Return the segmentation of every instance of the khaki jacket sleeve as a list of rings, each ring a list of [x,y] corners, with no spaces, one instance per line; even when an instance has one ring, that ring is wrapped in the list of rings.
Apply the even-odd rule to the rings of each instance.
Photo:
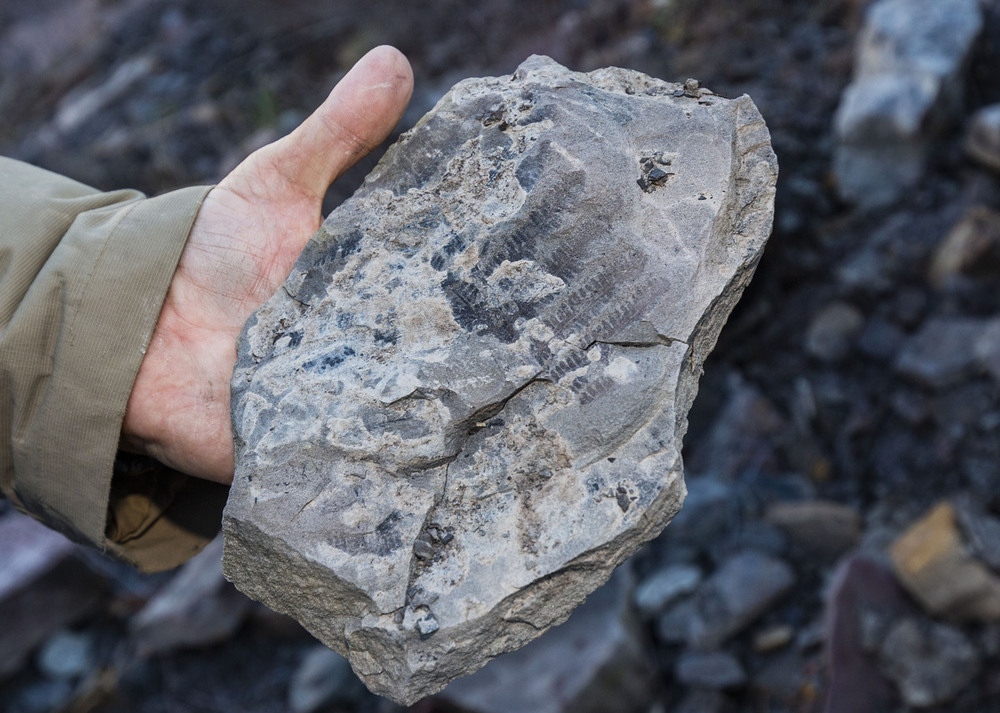
[[[200,550],[218,531],[227,488],[179,474],[144,458],[116,453],[126,403],[190,228],[209,187],[186,188],[150,199],[135,191],[102,192],[32,166],[0,157],[0,446],[0,491],[17,507],[76,540],[89,542],[148,571],[172,568]]]

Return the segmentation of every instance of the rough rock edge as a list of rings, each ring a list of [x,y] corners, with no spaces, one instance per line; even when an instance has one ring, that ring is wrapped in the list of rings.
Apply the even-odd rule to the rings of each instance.
[[[496,656],[519,648],[551,627],[563,622],[586,597],[610,578],[612,571],[647,541],[657,536],[679,509],[686,492],[682,476],[683,467],[679,454],[675,467],[663,477],[670,482],[642,516],[635,529],[568,562],[562,569],[539,579],[496,605],[488,614],[452,631],[456,640],[467,630],[470,638],[504,620],[509,634],[487,650],[472,652],[458,647],[442,653],[432,670],[420,669],[407,679],[386,681],[378,670],[359,671],[357,657],[352,657],[351,632],[343,632],[342,637],[327,638],[315,623],[329,618],[330,592],[298,586],[294,607],[289,600],[275,598],[267,581],[330,581],[332,590],[346,586],[331,571],[308,560],[290,546],[269,535],[272,551],[264,558],[268,563],[291,562],[291,566],[240,572],[238,563],[252,560],[238,532],[253,525],[225,518],[224,574],[232,580],[239,581],[244,592],[277,611],[303,618],[302,624],[326,644],[349,659],[356,672],[373,692],[407,705],[441,689],[453,679],[483,665]],[[706,311],[692,333],[675,392],[675,442],[679,448],[688,426],[687,414],[695,398],[704,360],[713,348],[724,325],[756,269],[773,220],[774,186],[767,187],[777,174],[777,162],[764,120],[748,95],[730,101],[737,102],[733,143],[733,189],[715,221],[738,229],[729,236],[730,248],[740,246],[748,233],[762,235],[758,243],[745,245],[742,261],[731,280]],[[627,95],[642,86],[651,94],[668,95],[686,91],[685,87],[621,68],[604,68],[587,74],[570,72],[566,78],[590,83],[604,90]],[[532,56],[519,67],[515,76],[523,79],[528,73],[545,75],[550,67],[562,73],[564,68],[546,57]],[[342,614],[359,617],[378,611],[367,595],[357,589],[353,602]],[[393,644],[392,637],[384,632],[364,631],[384,641],[379,654],[406,658],[407,650]],[[547,592],[558,589],[565,604],[555,607]],[[419,127],[442,106],[440,102],[415,127]],[[310,572],[310,577],[297,577],[297,568]],[[394,146],[373,173],[394,153]],[[240,339],[256,319],[251,317]],[[461,89],[461,81],[446,96]],[[702,88],[697,96],[711,94]],[[323,599],[323,608],[312,604]],[[713,235],[721,238],[714,225]],[[572,583],[572,595],[566,589]]]

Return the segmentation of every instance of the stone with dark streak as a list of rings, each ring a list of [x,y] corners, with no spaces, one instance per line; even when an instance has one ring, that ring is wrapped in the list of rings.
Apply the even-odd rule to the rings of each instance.
[[[346,658],[372,691],[408,704],[557,625],[627,557],[666,526],[684,497],[680,448],[702,363],[755,268],[770,230],[777,167],[766,127],[750,98],[727,99],[613,67],[582,75],[535,56],[510,76],[462,81],[389,151],[356,194],[332,214],[309,244],[282,289],[248,321],[240,341],[232,405],[238,469],[225,516],[225,572],[244,592],[293,617]]]

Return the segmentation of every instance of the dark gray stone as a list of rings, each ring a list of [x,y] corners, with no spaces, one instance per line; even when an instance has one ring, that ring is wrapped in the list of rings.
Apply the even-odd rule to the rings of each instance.
[[[702,362],[756,265],[770,228],[776,166],[766,127],[748,97],[728,100],[701,89],[676,92],[678,86],[619,68],[576,74],[545,58],[533,57],[510,76],[461,81],[384,158],[356,194],[327,218],[280,290],[245,326],[232,386],[237,471],[225,516],[226,574],[250,595],[299,619],[311,632],[343,654],[372,691],[410,703],[559,623],[630,554],[664,527],[684,497],[679,447]]]
[[[928,320],[919,331],[905,342],[896,359],[895,368],[899,373],[927,386],[941,388],[952,384],[975,371],[978,364],[976,347],[987,324],[986,320],[974,318],[934,318]]]
[[[979,163],[996,172],[1000,172],[1000,104],[993,104],[977,111],[971,119],[966,139],[965,147],[968,154]]]
[[[680,598],[695,591],[702,579],[701,569],[693,565],[675,564],[656,570],[640,582],[636,588],[633,597],[637,609],[645,618],[653,618],[659,615],[671,604]]]
[[[840,361],[849,354],[864,324],[864,317],[857,308],[849,304],[837,301],[827,305],[814,316],[807,329],[805,345],[806,352],[820,360],[830,362]]]
[[[679,658],[675,667],[675,675],[681,683],[695,687],[711,689],[726,689],[742,686],[747,680],[746,674],[740,662],[731,654],[719,651],[713,652],[685,651]]]
[[[717,647],[727,639],[745,628],[790,590],[795,582],[795,575],[792,569],[782,560],[754,551],[747,551],[734,556],[725,562],[696,592],[683,619],[675,615],[673,622],[682,626],[684,639],[694,648],[709,649]]]

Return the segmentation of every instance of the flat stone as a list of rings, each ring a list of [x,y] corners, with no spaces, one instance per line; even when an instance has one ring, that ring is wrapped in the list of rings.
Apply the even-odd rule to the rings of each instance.
[[[734,556],[725,562],[699,589],[693,599],[693,611],[685,620],[685,638],[692,647],[700,649],[712,649],[742,630],[766,611],[792,588],[795,582],[795,574],[784,561],[755,551],[747,551]]]
[[[895,366],[897,372],[931,388],[941,388],[951,385],[977,370],[981,358],[977,356],[977,344],[981,343],[983,333],[988,322],[982,319],[967,318],[934,318],[927,321],[918,333],[907,339],[898,353]]]
[[[861,534],[861,516],[855,508],[840,503],[817,500],[794,502],[779,502],[770,506],[766,513],[766,519],[783,530],[797,549],[810,557],[826,561],[832,560],[857,544]]]
[[[806,352],[822,361],[833,362],[839,361],[848,355],[864,324],[864,317],[858,309],[849,304],[837,301],[826,306],[815,315],[807,330],[805,345]]]
[[[675,667],[675,677],[683,684],[695,687],[711,689],[724,689],[738,687],[746,683],[747,677],[742,665],[732,654],[719,651],[711,652],[685,651],[679,658]]]
[[[221,563],[223,545],[221,537],[217,537],[201,552],[186,563],[178,572],[130,621],[130,637],[140,656],[169,653],[181,649],[203,647],[229,639],[242,623],[252,604],[223,577]]]
[[[647,618],[653,618],[659,615],[672,603],[696,590],[702,579],[702,572],[696,565],[674,564],[657,570],[638,584],[632,597],[640,614]]]
[[[889,550],[898,579],[916,600],[931,614],[948,616],[961,621],[1000,621],[1000,578],[970,553],[957,524],[955,506],[949,502],[942,502],[898,537]]]
[[[0,680],[18,670],[37,646],[61,629],[97,609],[104,600],[107,592],[107,583],[77,556],[78,547],[61,535],[17,512],[0,517],[0,604]]]
[[[674,95],[679,86],[619,68],[576,74],[543,57],[532,57],[510,76],[461,81],[390,150],[358,191],[332,214],[304,251],[283,288],[246,323],[231,387],[237,470],[225,516],[225,573],[246,593],[300,620],[307,629],[346,657],[373,692],[410,703],[530,640],[565,618],[614,568],[666,525],[683,499],[680,446],[702,362],[756,265],[771,226],[776,165],[766,128],[749,97],[727,100],[701,88]]]
[[[883,669],[896,684],[905,703],[911,706],[924,708],[949,702],[976,677],[981,667],[981,660],[974,646],[960,630],[943,624],[912,618],[904,618],[895,624],[885,638],[880,650],[880,658]]]

